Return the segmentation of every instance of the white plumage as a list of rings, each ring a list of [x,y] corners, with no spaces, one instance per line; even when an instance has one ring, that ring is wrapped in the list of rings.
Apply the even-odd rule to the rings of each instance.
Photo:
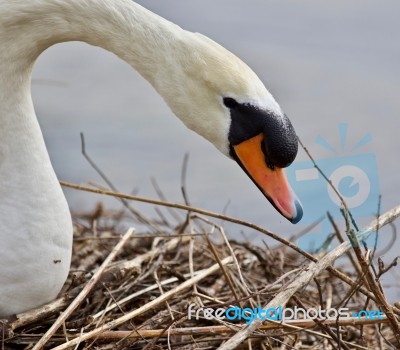
[[[228,108],[222,102],[223,97],[228,96],[242,103],[249,103],[262,109],[273,111],[277,117],[284,116],[279,106],[252,70],[238,58],[216,43],[200,34],[186,31],[129,0],[5,0],[0,2],[0,240],[0,317],[18,313],[43,304],[54,299],[65,281],[70,267],[72,240],[72,227],[69,209],[51,164],[36,117],[30,94],[31,73],[34,62],[43,51],[55,43],[78,40],[109,50],[127,62],[151,83],[185,125],[213,143],[220,151],[229,156],[228,134],[231,122]]]

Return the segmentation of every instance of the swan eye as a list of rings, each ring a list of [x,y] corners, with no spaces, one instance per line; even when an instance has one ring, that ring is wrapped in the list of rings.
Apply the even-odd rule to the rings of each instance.
[[[229,97],[225,97],[224,99],[223,97],[223,102],[226,107],[229,108],[235,108],[238,104],[238,102],[234,99]]]

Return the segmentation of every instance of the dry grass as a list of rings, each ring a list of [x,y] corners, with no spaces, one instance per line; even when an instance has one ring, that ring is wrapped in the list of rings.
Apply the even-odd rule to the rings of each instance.
[[[350,252],[348,247],[335,254],[304,255],[283,244],[276,250],[228,240],[221,226],[191,211],[179,222],[170,225],[163,215],[144,226],[143,232],[130,233],[121,238],[132,223],[132,213],[126,210],[120,212],[106,211],[100,204],[93,213],[74,215],[75,226],[73,259],[70,276],[58,300],[42,308],[20,315],[3,323],[3,338],[0,349],[50,349],[215,349],[222,345],[226,349],[234,348],[234,342],[241,335],[239,349],[396,349],[396,339],[393,322],[397,322],[400,310],[389,305],[394,319],[372,320],[352,318],[346,321],[326,320],[320,318],[315,320],[278,322],[253,322],[253,329],[246,326],[244,320],[235,321],[201,318],[197,320],[188,318],[188,308],[191,303],[196,303],[195,311],[206,306],[214,309],[234,306],[250,308],[282,305],[292,309],[296,307],[321,309],[347,307],[352,311],[383,307],[380,298],[373,293],[380,282],[373,286],[366,275],[370,268],[368,264],[368,252],[359,251],[367,260],[366,266],[359,264],[357,258],[352,257],[351,264],[345,264],[346,268],[338,270],[328,266],[339,256]],[[53,325],[49,340],[38,342]],[[400,211],[389,215],[393,221]],[[234,341],[225,342],[236,334]],[[77,308],[70,308],[73,302]]]

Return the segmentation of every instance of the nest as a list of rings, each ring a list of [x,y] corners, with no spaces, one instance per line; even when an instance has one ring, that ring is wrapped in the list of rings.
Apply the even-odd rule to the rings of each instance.
[[[53,325],[51,337],[41,343],[40,348],[49,349],[216,349],[225,343],[225,349],[235,348],[225,342],[239,332],[246,332],[252,314],[258,307],[277,306],[282,299],[284,308],[311,310],[346,307],[350,312],[379,307],[373,301],[367,284],[357,273],[352,264],[344,263],[345,268],[324,269],[304,283],[303,277],[316,263],[283,243],[272,249],[228,239],[222,226],[192,212],[187,212],[176,225],[170,224],[160,212],[160,218],[151,221],[141,216],[140,233],[130,230],[132,213],[128,211],[106,211],[100,204],[92,214],[74,214],[74,246],[71,272],[63,290],[56,301],[37,309],[3,321],[1,330],[3,339],[0,343],[0,349],[32,349]],[[316,317],[312,310],[308,318],[282,321],[278,319],[260,322],[254,330],[247,332],[237,348],[252,349],[378,349],[394,348],[396,339],[386,317],[382,320],[352,317],[349,321]],[[243,310],[241,315],[231,319],[216,317],[217,309]],[[321,253],[312,257],[320,261],[325,254]],[[66,309],[75,302],[75,310]],[[293,288],[293,295],[283,298]]]

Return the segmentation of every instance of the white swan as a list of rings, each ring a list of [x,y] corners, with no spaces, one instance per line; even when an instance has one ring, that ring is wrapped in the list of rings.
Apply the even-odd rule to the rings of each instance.
[[[30,92],[30,85],[32,66],[39,55],[52,44],[68,41],[82,41],[111,51],[127,62],[150,82],[184,124],[214,144],[221,152],[237,161],[276,208],[292,222],[297,222],[302,216],[301,206],[291,192],[282,169],[293,161],[297,152],[297,139],[291,124],[277,103],[252,70],[234,55],[207,37],[186,31],[129,0],[2,0],[0,4],[0,260],[0,316],[6,316],[39,306],[55,298],[66,279],[70,264],[72,240],[72,227],[69,209],[51,164],[35,114]]]

